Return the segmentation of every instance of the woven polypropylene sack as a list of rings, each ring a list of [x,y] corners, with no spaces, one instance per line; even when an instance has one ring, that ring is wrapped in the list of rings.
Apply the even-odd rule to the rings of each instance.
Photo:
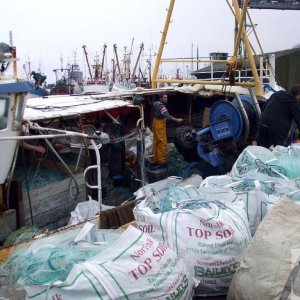
[[[246,300],[269,299],[275,300],[278,299],[282,300],[287,299],[299,299],[300,296],[299,285],[294,285],[299,279],[298,273],[291,276],[299,264],[300,252],[300,237],[299,233],[300,229],[300,207],[287,197],[283,197],[280,201],[266,216],[263,220],[250,244],[242,258],[240,268],[235,274],[230,286],[227,298],[229,300]]]
[[[193,298],[194,281],[190,275],[184,262],[173,251],[152,238],[132,226],[130,226],[112,245],[103,252],[89,260],[74,266],[66,280],[54,282],[50,285],[38,286],[27,286],[26,289],[28,299],[62,299],[66,300],[83,299],[88,300],[101,299],[105,300],[128,299],[134,300],[145,299],[170,299],[189,300]]]

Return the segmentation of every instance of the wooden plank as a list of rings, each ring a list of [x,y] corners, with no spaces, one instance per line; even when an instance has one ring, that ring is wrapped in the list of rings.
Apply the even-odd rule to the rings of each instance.
[[[10,195],[10,199],[12,204],[12,208],[16,210],[17,220],[16,219],[17,224],[17,228],[24,226],[24,209],[22,191],[22,183],[19,181],[14,180],[11,182]]]
[[[57,228],[59,226],[65,226],[69,219],[71,211],[73,211],[78,203],[86,200],[86,189],[83,173],[75,175],[78,185],[79,193],[76,199],[72,199],[70,193],[70,178],[63,179],[63,180],[51,183],[50,184],[37,189],[32,189],[30,192],[30,198],[33,217],[33,222],[37,227],[42,228],[48,226]],[[31,225],[31,217],[28,196],[27,192],[23,192],[23,197],[24,201],[23,206],[25,225]],[[75,195],[76,191],[74,183],[72,183],[72,195]]]
[[[17,229],[16,224],[16,213],[15,209],[11,209],[7,210],[0,215],[0,242],[3,242],[11,233]]]
[[[30,197],[38,200],[44,199],[44,194],[47,194],[49,197],[57,194],[61,192],[65,191],[69,189],[70,182],[71,178],[67,178],[60,181],[54,182],[46,185],[37,189],[34,189],[30,190]],[[78,185],[83,185],[84,183],[84,178],[83,174],[77,174],[79,175],[75,175]],[[27,193],[24,193],[23,196],[24,201],[24,205],[28,204],[28,200]]]
[[[31,196],[31,204],[32,210],[34,215],[42,213],[62,205],[62,203],[73,202],[71,203],[78,201],[77,199],[78,198],[82,200],[83,202],[86,198],[85,191],[85,186],[81,185],[83,186],[79,186],[79,194],[76,199],[72,199],[70,195],[70,191],[69,190],[65,190],[53,195],[50,195],[46,193],[43,194],[43,197],[39,197],[38,199]],[[26,203],[24,206],[25,216],[29,215],[30,213],[30,209],[29,211],[30,205]],[[73,195],[75,195],[75,191],[73,191]]]
[[[68,192],[61,193],[50,198],[45,198],[44,201],[39,202],[37,206],[35,202],[32,207],[34,224],[39,227],[44,227],[50,224],[54,223],[63,218],[70,218],[70,214],[75,208],[78,203],[86,200],[85,190],[81,190],[77,198],[75,199],[68,198]],[[29,206],[25,206],[25,224],[30,226],[31,222],[30,215]],[[68,201],[65,200],[68,199]],[[47,203],[47,205],[44,204]]]

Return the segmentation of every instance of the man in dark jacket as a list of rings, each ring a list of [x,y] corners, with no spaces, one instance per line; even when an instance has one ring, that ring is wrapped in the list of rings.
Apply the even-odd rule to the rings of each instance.
[[[290,92],[282,91],[275,92],[270,98],[263,109],[259,122],[258,145],[268,148],[273,145],[273,146],[280,145],[284,146],[288,145],[287,140],[292,123],[293,119],[296,124],[299,130],[300,128],[300,84],[296,84],[291,87]]]

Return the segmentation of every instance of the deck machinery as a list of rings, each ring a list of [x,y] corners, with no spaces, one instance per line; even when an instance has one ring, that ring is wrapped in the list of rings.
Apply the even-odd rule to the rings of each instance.
[[[220,173],[227,172],[231,167],[233,162],[237,157],[241,150],[254,141],[256,136],[259,119],[261,111],[255,95],[242,95],[236,94],[235,98],[231,101],[225,100],[219,100],[212,105],[209,116],[209,125],[199,130],[188,126],[178,127],[174,134],[174,143],[177,149],[188,162],[203,160],[214,168],[218,169]]]

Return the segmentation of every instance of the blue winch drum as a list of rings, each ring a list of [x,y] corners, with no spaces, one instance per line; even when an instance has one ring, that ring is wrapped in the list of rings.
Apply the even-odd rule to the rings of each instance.
[[[220,100],[216,102],[212,105],[209,117],[210,121],[210,129],[212,134],[215,141],[220,140],[231,137],[235,141],[239,140],[242,134],[243,134],[244,126],[243,114],[241,112],[236,99],[231,102],[224,100]],[[246,113],[249,120],[250,131],[249,136],[251,137],[255,136],[257,128],[258,117],[254,107],[253,106],[250,96],[246,95],[240,96],[241,101]]]
[[[250,95],[240,95],[240,98],[247,115],[249,122],[250,129],[248,138],[253,139],[251,138],[255,138],[257,131],[259,119],[259,116],[254,104],[252,100]],[[238,108],[239,111],[239,107],[236,99],[233,99],[232,104]],[[244,132],[244,127],[242,133],[242,136]]]
[[[230,137],[234,140],[238,140],[241,135],[243,127],[243,120],[240,112],[237,107],[230,102],[226,100],[219,100],[212,105],[209,117],[210,123],[210,129],[212,134],[215,141]]]

